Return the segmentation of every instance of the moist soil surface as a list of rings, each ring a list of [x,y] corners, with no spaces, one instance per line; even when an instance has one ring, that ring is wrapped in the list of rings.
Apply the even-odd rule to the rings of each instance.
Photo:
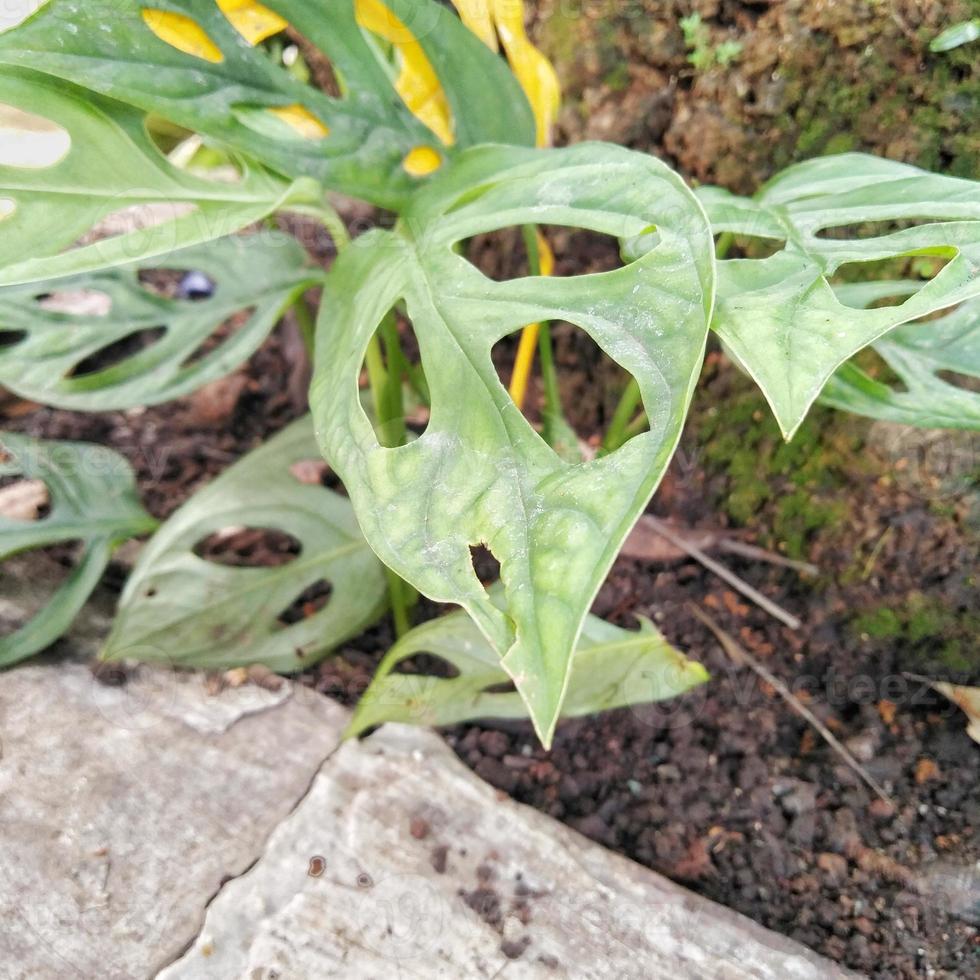
[[[708,667],[713,680],[681,699],[562,723],[550,753],[538,746],[527,723],[460,724],[443,733],[463,761],[494,786],[610,847],[863,973],[879,978],[974,977],[980,969],[980,748],[965,735],[963,715],[907,672],[960,683],[980,682],[977,556],[980,551],[980,497],[975,483],[980,446],[971,436],[915,432],[817,409],[789,447],[783,444],[762,398],[718,350],[710,351],[683,442],[650,510],[682,527],[708,528],[818,566],[816,575],[724,554],[730,570],[803,620],[800,630],[789,630],[690,559],[651,563],[620,557],[597,598],[593,611],[627,628],[648,615],[675,645]],[[643,2],[593,17],[541,2],[538,35],[557,61],[568,95],[562,121],[563,139],[606,138],[659,153],[693,180],[713,180],[745,192],[784,164],[822,152],[855,148],[976,177],[976,129],[965,122],[980,100],[976,71],[968,55],[929,56],[922,41],[973,8],[970,3],[740,3],[710,0],[694,4]],[[288,318],[239,372],[173,404],[119,413],[84,415],[42,408],[0,394],[3,427],[47,438],[83,439],[111,446],[130,458],[150,512],[165,518],[198,488],[305,410],[307,368],[297,330]],[[554,333],[566,412],[581,439],[593,442],[609,420],[622,380],[578,329],[558,324]],[[393,636],[384,622],[305,675],[303,681],[349,704],[356,700]],[[822,721],[891,799],[882,800],[769,683],[731,661],[691,607],[706,611]],[[677,21],[695,8],[703,15],[708,48],[732,39],[742,44],[742,54],[727,66],[692,67]],[[559,275],[615,266],[608,241],[567,234],[555,238]],[[516,239],[475,244],[473,259],[494,276],[515,274]],[[514,344],[494,350],[506,379]],[[302,236],[322,260],[329,253],[318,236]],[[107,580],[118,587],[126,569],[117,563]],[[443,611],[423,600],[418,619]],[[541,391],[531,389],[529,414],[533,419]]]
[[[791,447],[783,446],[761,398],[719,352],[711,351],[683,443],[650,510],[683,526],[715,529],[816,564],[817,575],[728,555],[722,559],[735,573],[804,621],[794,632],[745,600],[693,560],[650,563],[620,557],[597,598],[593,611],[627,628],[648,615],[675,645],[708,666],[713,680],[679,700],[562,722],[550,753],[539,747],[528,723],[489,721],[449,728],[444,735],[462,759],[491,784],[610,847],[847,965],[877,977],[974,976],[978,965],[978,885],[975,864],[980,855],[980,749],[965,735],[963,715],[905,672],[976,683],[978,510],[975,489],[958,461],[978,447],[954,436],[923,442],[921,436],[818,409]],[[200,486],[304,410],[302,396],[291,390],[293,327],[285,322],[235,378],[231,397],[220,383],[177,403],[125,413],[83,415],[10,402],[5,427],[49,438],[85,439],[112,446],[132,460],[148,509],[163,518]],[[691,607],[705,611],[798,695],[887,791],[892,802],[881,801],[769,684],[730,661]],[[360,695],[393,635],[384,622],[305,675],[303,681],[349,704]],[[576,361],[576,335],[559,325],[556,344],[573,390],[594,390],[609,367]],[[573,422],[581,433],[603,413],[599,399],[581,400]],[[416,615],[425,619],[444,610],[423,601]],[[262,541],[249,540],[250,562],[260,560]],[[107,580],[118,587],[126,569],[114,565]],[[270,541],[268,563],[282,560]]]

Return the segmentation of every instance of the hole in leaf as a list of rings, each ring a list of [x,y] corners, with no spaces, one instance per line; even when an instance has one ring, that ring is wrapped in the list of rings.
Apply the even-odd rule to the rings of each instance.
[[[23,330],[0,330],[0,351],[2,351],[15,346],[27,337],[27,332]]]
[[[301,621],[314,615],[325,607],[332,592],[332,585],[326,579],[318,579],[300,593],[292,603],[278,615],[277,622],[283,626],[288,626]]]
[[[346,489],[336,474],[323,459],[304,459],[294,462],[289,468],[291,474],[300,484],[324,487],[343,496],[347,496]]]
[[[135,331],[99,349],[76,363],[68,376],[76,379],[96,374],[119,364],[160,340],[166,332],[166,327],[162,326]]]
[[[12,215],[16,210],[16,205],[14,201],[8,198],[0,198],[0,222]]]
[[[224,59],[222,52],[199,24],[188,16],[170,11],[144,8],[141,13],[146,26],[161,40],[179,51],[212,63],[221,63]]]
[[[323,486],[326,479],[329,468],[326,462],[321,459],[310,458],[298,460],[290,465],[289,469],[292,476],[300,483],[304,485]]]
[[[267,107],[242,104],[232,107],[233,115],[244,125],[258,134],[272,139],[293,140],[319,140],[329,135],[329,128],[308,109],[299,104],[277,107]]]
[[[743,258],[760,260],[767,258],[784,250],[787,242],[783,239],[779,239],[745,235],[736,235],[731,239],[731,243],[724,259]],[[722,236],[716,236],[716,247],[718,239]]]
[[[141,269],[138,274],[139,283],[151,293],[170,299],[178,299],[196,302],[211,298],[216,290],[216,283],[201,271],[167,268],[155,268],[153,269]]]
[[[396,674],[429,676],[447,679],[455,678],[460,676],[460,671],[455,665],[438,655],[422,652],[397,663],[391,672]]]
[[[512,680],[492,684],[487,686],[482,689],[481,693],[488,694],[502,694],[517,693],[516,686]]]
[[[447,98],[433,67],[414,33],[380,0],[357,0],[355,7],[357,22],[376,55],[384,65],[397,71],[394,88],[412,114],[435,134],[443,144],[450,145],[454,142],[453,121]]]
[[[403,444],[410,433],[422,434],[429,422],[429,393],[417,338],[409,318],[395,306],[383,320],[365,359],[364,386],[362,393],[362,403],[374,427],[377,438],[382,445],[391,448]],[[381,383],[376,393],[371,392],[368,381],[374,371],[380,376]]]
[[[150,112],[144,119],[144,128],[149,138],[163,156],[168,156],[176,148],[194,135],[193,131],[174,123],[162,116]]]
[[[36,297],[39,306],[47,312],[60,313],[73,316],[96,317],[106,317],[112,310],[112,300],[108,294],[99,290],[83,289],[68,291],[58,291]]]
[[[474,571],[481,583],[485,586],[497,580],[500,574],[500,563],[484,544],[470,545],[471,559]]]
[[[954,254],[924,254],[899,256],[887,259],[846,263],[837,268],[831,280],[836,284],[844,284],[888,280],[907,280],[920,282],[923,286],[938,275],[952,258]],[[900,306],[915,294],[918,290],[910,290],[878,298],[867,307],[857,303],[851,303],[846,295],[840,298],[842,303],[858,308],[878,308]]]
[[[302,548],[301,542],[292,535],[277,528],[245,527],[228,527],[208,535],[195,545],[193,553],[198,557],[216,564],[234,567],[278,567],[289,563],[300,555]]]
[[[820,239],[835,240],[861,240],[887,236],[907,229],[943,221],[944,219],[931,216],[923,216],[898,219],[874,220],[863,222],[840,225],[832,225],[822,228],[816,232],[816,237]]]
[[[544,226],[539,230],[545,245],[537,241],[539,266],[543,274],[565,276],[611,271],[625,265],[618,238],[589,230],[557,226]],[[474,236],[467,244],[466,251],[468,260],[487,276],[496,281],[506,281],[528,276],[530,267],[523,229],[519,227],[506,227]]]
[[[908,390],[906,386],[882,357],[871,347],[866,347],[854,356],[853,362],[872,379],[891,388],[894,392],[904,392]]]
[[[0,103],[0,165],[31,169],[41,169],[53,166],[67,155],[71,146],[71,137],[63,127],[45,118],[4,103]]]
[[[33,549],[27,555],[13,555],[0,564],[0,593],[7,599],[12,599],[18,614],[9,617],[0,614],[0,638],[5,638],[24,626],[49,603],[58,589],[68,580],[84,546],[81,540],[69,540],[45,547]]]
[[[169,224],[180,218],[197,211],[197,205],[190,202],[153,201],[129,206],[107,213],[78,243],[83,245],[131,233],[136,233],[125,247],[126,254],[136,260],[148,253],[173,251],[177,244],[174,232]]]
[[[254,311],[254,307],[250,307],[235,313],[225,320],[192,351],[181,363],[182,368],[199,362],[210,356],[230,342],[232,338],[242,330],[248,322]]]
[[[580,444],[597,447],[632,376],[605,353],[588,333],[576,325],[563,321],[552,322],[549,329],[553,359],[557,373],[559,401],[569,432],[559,422],[548,429],[545,392],[541,371],[540,348],[536,346],[529,376],[523,410],[529,420],[553,446],[575,440],[577,445],[564,447],[575,451]],[[502,384],[510,391],[517,361],[522,330],[502,338],[492,347],[491,356]],[[645,418],[638,403],[627,435],[631,437],[647,429]]]
[[[280,16],[255,0],[217,0],[218,7],[236,30],[249,44],[254,46],[278,33],[284,31],[290,24]]]
[[[50,496],[48,488],[44,481],[35,479],[25,479],[19,476],[0,477],[0,519],[5,519],[24,522],[33,522],[44,518],[50,511]]]
[[[936,372],[937,377],[941,380],[960,389],[974,393],[980,393],[980,377],[964,374],[947,369],[943,369]]]

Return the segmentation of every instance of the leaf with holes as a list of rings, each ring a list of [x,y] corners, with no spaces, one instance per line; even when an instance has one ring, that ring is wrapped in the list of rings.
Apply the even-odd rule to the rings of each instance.
[[[239,4],[209,0],[114,0],[111,6],[51,0],[20,26],[0,36],[0,61],[35,68],[155,113],[252,156],[281,173],[315,178],[326,186],[393,209],[400,208],[419,180],[459,148],[490,141],[534,144],[535,125],[529,104],[512,72],[453,13],[434,0],[266,0],[257,26]],[[342,95],[334,97],[302,83],[250,44],[288,22],[328,57]]]
[[[787,438],[792,436],[834,371],[854,354],[902,324],[980,295],[980,183],[928,173],[913,167],[856,153],[820,158],[790,168],[770,182],[754,200],[739,198],[715,187],[698,191],[716,232],[756,237],[786,244],[766,259],[730,259],[719,263],[717,306],[713,326],[732,354],[759,384]],[[829,280],[846,265],[921,255],[948,261],[938,274],[898,305],[869,309],[850,307],[834,290]]]
[[[0,477],[42,482],[47,491],[43,499],[48,512],[34,520],[0,514],[0,561],[23,551],[79,541],[80,550],[71,573],[43,608],[31,620],[11,634],[0,637],[0,666],[6,667],[44,649],[66,631],[100,579],[114,549],[128,538],[150,532],[157,524],[139,503],[132,469],[122,456],[102,446],[71,442],[35,440],[19,434],[1,432],[0,437]]]
[[[304,250],[291,237],[259,235],[229,238],[184,250],[146,262],[78,277],[7,288],[0,292],[0,383],[24,398],[68,409],[102,411],[157,403],[179,397],[233,370],[254,352],[270,332],[285,307],[323,275],[309,267]],[[169,297],[152,292],[140,282],[140,274],[161,266],[200,273],[214,292],[197,299]],[[93,300],[111,305],[93,312]]]
[[[97,96],[61,80],[24,70],[0,66],[0,205],[7,200],[6,215],[0,206],[0,286],[30,282],[124,264],[142,258],[164,255],[180,247],[226,236],[291,203],[318,200],[319,192],[312,181],[300,181],[293,185],[256,167],[245,166],[241,181],[234,183],[194,176],[171,165],[146,134],[143,112]],[[61,141],[62,156],[55,160],[46,152],[57,140],[40,143],[22,137],[28,132],[56,134],[60,129],[71,139]],[[114,230],[112,224],[120,224],[119,233],[68,249],[77,240]],[[26,150],[35,145],[36,155],[28,157]]]
[[[121,597],[117,616],[102,655],[107,661],[124,658],[216,669],[258,663],[280,672],[298,671],[317,661],[342,642],[369,627],[384,611],[386,587],[383,569],[360,533],[349,503],[344,497],[304,477],[304,462],[320,458],[310,418],[306,416],[248,455],[194,496],[165,522],[143,551]],[[236,567],[195,553],[211,536],[240,534],[248,529],[269,530],[299,543],[299,552],[284,564],[267,567]]]
[[[927,323],[912,323],[894,329],[872,346],[896,376],[902,387],[897,389],[890,383],[872,378],[853,361],[844,364],[829,381],[821,396],[821,402],[836,408],[879,419],[924,427],[980,430],[980,299],[974,299]],[[919,289],[919,282],[872,282],[841,287],[836,291],[852,306],[865,308],[881,298],[910,295]],[[940,376],[940,372],[950,372],[975,382],[972,389],[954,384]]]
[[[564,699],[572,656],[588,607],[624,539],[658,483],[676,446],[702,360],[714,289],[711,233],[699,204],[680,178],[654,158],[614,146],[588,143],[558,151],[489,146],[470,150],[417,195],[393,232],[373,230],[339,258],[327,276],[311,401],[321,447],[348,489],[364,533],[380,558],[429,597],[465,607],[486,635],[526,703],[543,742],[549,742]],[[519,412],[498,378],[490,353],[494,343],[528,323],[563,319],[584,329],[600,347],[638,380],[651,428],[608,456],[577,464],[559,458]],[[492,282],[454,250],[456,243],[473,235],[525,223],[567,225],[645,243],[625,268],[571,278],[528,277],[506,282]],[[387,313],[402,300],[414,327],[431,396],[431,416],[425,433],[409,446],[383,448],[358,399],[358,378],[368,342]],[[506,610],[492,603],[472,570],[470,547],[482,543],[500,560]]]
[[[389,721],[426,725],[447,725],[480,718],[527,718],[527,707],[516,692],[498,689],[509,681],[496,653],[465,612],[456,612],[416,627],[395,644],[381,662],[370,685],[358,703],[346,736],[355,736],[376,725]],[[573,656],[567,695],[561,713],[565,719],[628,705],[637,705],[675,697],[710,679],[705,669],[673,648],[648,620],[642,618],[639,632],[628,631],[588,614]],[[437,656],[454,668],[452,677],[397,672],[400,665],[419,654]]]

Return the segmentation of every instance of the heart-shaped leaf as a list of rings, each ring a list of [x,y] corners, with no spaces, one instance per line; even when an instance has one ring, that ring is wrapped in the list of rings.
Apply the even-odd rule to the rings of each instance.
[[[259,347],[286,306],[323,274],[310,268],[304,250],[289,236],[256,235],[228,238],[129,266],[77,277],[8,288],[0,292],[0,383],[25,398],[69,409],[100,411],[154,404],[181,396],[233,370]],[[161,267],[198,272],[214,293],[196,299],[167,297],[149,291],[139,280],[139,272]],[[110,306],[103,314],[51,310],[38,298],[78,291],[99,293]],[[136,345],[113,363],[87,372],[78,371],[92,356],[150,331],[164,332],[147,346]],[[201,348],[232,317],[240,321],[229,336]],[[2,333],[8,333],[15,342],[4,343]]]
[[[117,617],[101,657],[108,660],[124,658],[217,669],[257,663],[283,673],[303,669],[374,622],[384,610],[386,591],[384,570],[360,533],[348,500],[304,476],[304,466],[320,458],[310,418],[304,417],[240,461],[199,492],[169,518],[143,550],[121,597]],[[287,534],[300,543],[300,553],[287,563],[271,567],[233,567],[195,555],[195,548],[215,533],[247,528],[270,529]],[[329,589],[326,605],[316,610],[301,608],[310,589],[322,595]],[[299,600],[297,617],[283,615]]]
[[[0,478],[20,477],[43,482],[46,489],[47,513],[35,520],[21,519],[0,515],[0,561],[25,550],[78,541],[81,547],[72,571],[43,608],[30,621],[11,634],[0,637],[0,666],[9,666],[45,648],[66,631],[100,579],[115,547],[130,537],[150,532],[157,524],[143,509],[138,499],[133,473],[124,457],[104,447],[74,442],[36,440],[19,434],[0,432]]]
[[[980,390],[957,386],[942,378],[939,373],[945,371],[980,380],[980,300],[974,299],[927,323],[911,323],[895,329],[872,345],[901,383],[902,389],[873,378],[852,361],[842,366],[824,388],[820,401],[836,408],[880,419],[924,427],[973,429],[980,430]],[[839,288],[849,305],[863,307],[885,297],[909,295],[918,290],[920,283],[903,281],[854,284]]]
[[[534,144],[534,121],[526,98],[509,68],[449,11],[434,0],[268,0],[262,7],[289,23],[328,57],[343,94],[335,98],[300,82],[249,43],[268,31],[252,32],[211,0],[114,0],[111,6],[51,0],[18,27],[0,36],[0,61],[38,69],[152,112],[244,152],[285,175],[313,177],[328,187],[398,210],[424,174],[457,148],[490,141]],[[412,112],[431,123],[433,100],[443,99],[450,118],[442,139]],[[406,76],[412,84],[400,83],[398,60],[417,69]],[[427,65],[430,90],[423,92],[415,82]],[[397,54],[394,62],[383,51],[390,44]]]
[[[730,351],[759,384],[787,438],[794,433],[833,372],[850,357],[897,326],[980,295],[980,183],[928,173],[917,168],[860,154],[846,154],[813,160],[790,168],[771,182],[753,199],[739,198],[715,187],[698,191],[715,231],[785,242],[784,247],[766,259],[733,259],[719,263],[717,304],[713,326]],[[938,274],[898,306],[859,310],[844,303],[831,286],[830,279],[845,263],[865,263],[911,255],[934,256],[950,260]]]
[[[481,718],[527,718],[527,708],[517,693],[498,690],[509,680],[497,655],[468,615],[462,610],[418,626],[399,640],[382,660],[367,691],[361,696],[346,734],[353,737],[378,724],[389,721],[426,725],[445,725]],[[588,614],[573,657],[567,695],[562,710],[562,718],[574,717],[623,706],[672,698],[710,679],[705,669],[673,648],[648,619],[642,619],[640,632],[627,631]],[[400,663],[419,654],[437,655],[457,671],[451,678],[395,672]]]
[[[703,355],[713,291],[713,248],[705,215],[680,178],[655,158],[600,143],[560,150],[487,147],[470,150],[415,197],[394,232],[372,231],[342,255],[329,274],[318,330],[317,357],[311,402],[323,451],[345,483],[366,537],[383,561],[434,600],[459,603],[474,617],[518,687],[543,742],[549,742],[566,692],[571,656],[589,606],[623,540],[657,485],[676,446]],[[584,329],[607,354],[638,379],[651,428],[608,456],[577,464],[561,459],[521,415],[499,380],[489,355],[495,342],[530,322],[565,319]],[[508,282],[492,282],[455,251],[454,244],[475,234],[527,223],[569,225],[644,243],[633,261],[619,270],[571,278],[530,277]],[[413,323],[431,396],[431,418],[422,437],[394,450],[381,446],[358,398],[357,381],[366,348],[383,317],[402,300]],[[485,544],[500,561],[506,612],[491,602],[472,569],[470,546]]]
[[[312,180],[292,185],[262,170],[246,166],[240,182],[233,183],[194,176],[171,165],[146,133],[144,113],[101,97],[56,78],[20,69],[0,67],[0,109],[0,138],[16,147],[27,127],[43,123],[59,127],[70,136],[70,146],[60,160],[44,166],[1,164],[7,155],[0,153],[0,201],[10,205],[0,209],[0,286],[30,282],[128,263],[140,258],[165,255],[180,247],[229,235],[281,207],[320,198]],[[64,250],[125,209],[130,219],[120,234]],[[143,65],[140,69],[148,79],[154,74]]]

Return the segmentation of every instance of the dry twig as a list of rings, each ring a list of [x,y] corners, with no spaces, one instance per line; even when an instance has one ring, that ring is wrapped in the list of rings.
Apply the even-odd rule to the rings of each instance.
[[[747,665],[778,692],[791,708],[813,726],[829,745],[843,760],[883,801],[894,807],[894,802],[879,783],[867,772],[847,749],[833,734],[790,690],[786,684],[741,646],[709,616],[692,603],[688,603],[693,612],[711,631],[734,664],[738,666]]]

